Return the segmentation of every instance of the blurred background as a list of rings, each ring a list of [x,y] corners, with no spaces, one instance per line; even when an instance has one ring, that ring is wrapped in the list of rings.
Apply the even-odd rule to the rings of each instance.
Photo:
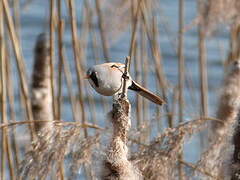
[[[54,93],[53,100],[55,108],[53,119],[69,122],[87,123],[103,128],[111,129],[111,124],[107,118],[107,113],[112,109],[112,98],[100,96],[91,88],[89,83],[83,79],[87,69],[93,65],[108,62],[119,62],[124,63],[126,56],[131,55],[131,75],[137,82],[165,99],[168,104],[161,107],[156,105],[129,91],[129,99],[132,106],[131,116],[133,137],[139,142],[147,144],[156,137],[170,127],[176,127],[181,123],[204,117],[215,117],[220,90],[224,75],[225,66],[231,55],[232,41],[234,29],[239,19],[238,10],[239,2],[233,0],[226,2],[219,0],[200,1],[194,0],[142,0],[142,5],[139,5],[141,0],[126,1],[122,0],[93,0],[39,1],[35,0],[21,1],[17,0],[11,1],[3,0],[0,16],[1,32],[1,44],[4,44],[4,49],[6,60],[6,107],[1,111],[5,116],[3,124],[29,120],[26,102],[30,99],[35,54],[34,49],[37,38],[40,33],[47,33],[50,38],[51,80]],[[188,162],[195,163],[199,160],[201,154],[208,144],[206,127],[204,131],[195,135],[183,147],[183,159]],[[19,162],[24,159],[24,155],[27,150],[25,141],[30,137],[28,126],[15,126],[15,137],[10,135],[12,141],[19,145]],[[2,162],[2,172],[5,171],[5,179],[11,179],[7,165]],[[90,127],[87,131],[88,136],[94,136],[99,130]],[[75,178],[84,179],[85,175],[80,170]],[[101,145],[106,145],[106,137]],[[133,152],[137,148],[133,146]]]

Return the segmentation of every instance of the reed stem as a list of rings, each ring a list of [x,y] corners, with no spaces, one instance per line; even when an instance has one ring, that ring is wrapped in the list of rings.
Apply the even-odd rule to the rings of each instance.
[[[78,84],[79,94],[79,103],[80,103],[82,123],[86,123],[86,115],[84,105],[83,90],[82,73],[83,75],[81,64],[81,59],[79,43],[79,39],[77,33],[77,25],[75,9],[74,0],[68,0],[69,10],[71,22],[72,43],[73,47],[74,57],[76,67]],[[87,131],[88,130],[84,129],[84,136],[87,137],[88,135]]]
[[[27,119],[31,120],[32,122],[33,118],[32,115],[30,97],[26,79],[26,73],[25,69],[24,60],[23,58],[20,50],[21,50],[18,38],[17,39],[17,34],[15,30],[13,21],[10,14],[10,9],[7,0],[2,0],[4,13],[5,16],[9,34],[13,45],[14,52],[16,59],[19,76],[20,77],[21,89],[23,96],[24,102],[26,109]],[[34,132],[34,128],[31,123],[30,126],[31,140],[34,140],[35,136]]]
[[[180,75],[178,75],[179,97],[178,105],[179,115],[179,123],[181,123],[183,122],[184,114],[184,93],[185,75],[185,71],[184,52],[184,11],[184,0],[179,0],[179,24],[178,43],[178,74]],[[181,163],[179,163],[179,179],[182,180],[184,176],[183,168]],[[180,152],[179,157],[180,160],[184,159],[183,158],[183,152]]]

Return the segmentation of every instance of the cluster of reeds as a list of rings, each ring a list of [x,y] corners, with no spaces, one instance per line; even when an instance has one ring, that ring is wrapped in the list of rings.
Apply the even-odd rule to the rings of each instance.
[[[72,0],[50,0],[48,4],[49,10],[48,31],[36,38],[36,44],[34,51],[32,76],[28,74],[30,66],[24,58],[23,46],[21,39],[21,21],[20,16],[22,7],[19,1],[15,1],[11,4],[6,0],[1,0],[0,5],[0,92],[1,122],[0,126],[1,138],[0,179],[82,179],[144,179],[184,179],[194,177],[210,179],[238,179],[240,173],[239,160],[239,133],[238,116],[240,101],[240,32],[239,19],[240,0],[210,0],[198,1],[198,10],[197,23],[198,27],[199,81],[200,85],[199,96],[200,105],[185,100],[185,91],[194,96],[191,77],[185,75],[189,72],[185,68],[185,51],[184,47],[185,39],[185,0],[179,0],[179,8],[177,41],[169,35],[173,54],[178,60],[177,84],[172,83],[167,77],[160,41],[162,34],[158,27],[162,27],[170,34],[169,27],[162,19],[162,12],[158,0],[136,0],[126,1],[114,0],[110,2],[105,0],[87,0],[81,1],[81,8]],[[111,60],[112,55],[111,48],[117,46],[126,33],[130,35],[129,42],[123,42],[129,45],[128,54],[131,58],[132,66],[130,73],[135,80],[147,87],[154,88],[168,103],[162,107],[154,106],[147,101],[138,96],[133,100],[127,100],[125,94],[115,101],[110,116],[111,123],[105,122],[108,127],[104,128],[96,109],[96,104],[106,114],[110,109],[109,103],[99,96],[93,97],[88,85],[83,79],[86,68],[90,65]],[[208,32],[212,32],[220,23],[230,25],[230,46],[227,60],[225,77],[217,109],[216,118],[209,117],[207,59],[206,45]],[[200,136],[201,140],[208,145],[196,164],[185,161],[184,146],[191,137],[206,129],[210,123],[210,137]],[[191,117],[185,107],[195,106],[194,120],[185,122],[186,116]],[[64,38],[69,34],[71,47],[66,49]],[[74,54],[71,62],[69,53]],[[94,61],[87,60],[90,56]],[[195,147],[199,152],[201,147]],[[127,55],[123,54],[120,60]],[[71,112],[64,110],[69,108]]]

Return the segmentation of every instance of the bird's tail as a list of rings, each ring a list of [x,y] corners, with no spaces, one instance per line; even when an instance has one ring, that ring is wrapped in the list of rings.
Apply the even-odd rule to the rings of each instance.
[[[154,94],[148,90],[137,83],[133,81],[132,80],[132,85],[127,89],[130,89],[137,92],[138,93],[142,96],[146,98],[156,104],[161,105],[165,104],[166,102],[160,97]]]

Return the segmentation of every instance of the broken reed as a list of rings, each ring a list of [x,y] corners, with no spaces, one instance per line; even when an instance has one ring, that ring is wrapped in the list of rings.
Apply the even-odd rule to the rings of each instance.
[[[50,48],[49,39],[46,34],[43,33],[38,36],[35,47],[34,52],[35,55],[33,71],[32,76],[32,98],[31,96],[32,108],[33,116],[34,120],[47,120],[52,121],[54,118],[53,102],[52,89],[51,62],[50,64],[51,58],[51,52]],[[51,123],[35,123],[34,126],[35,126],[35,130],[37,134],[42,130],[51,132],[53,127]]]

